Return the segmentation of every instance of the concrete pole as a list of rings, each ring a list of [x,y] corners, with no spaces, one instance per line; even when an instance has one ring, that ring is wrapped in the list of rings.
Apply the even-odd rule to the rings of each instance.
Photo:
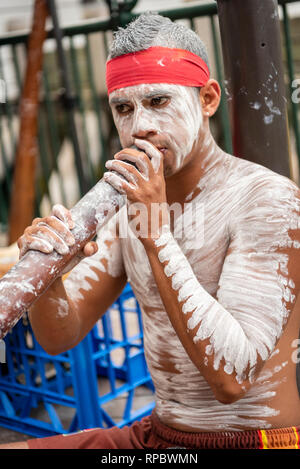
[[[277,0],[217,0],[225,71],[225,82],[231,119],[234,155],[238,156],[267,167],[280,174],[290,177],[290,158],[287,116],[287,104],[285,93],[281,47],[280,27]]]

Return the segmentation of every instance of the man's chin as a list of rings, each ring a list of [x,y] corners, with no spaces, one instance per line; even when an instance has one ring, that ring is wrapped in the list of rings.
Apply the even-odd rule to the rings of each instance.
[[[184,164],[179,165],[179,167],[176,166],[175,162],[168,162],[168,164],[165,160],[164,169],[164,176],[165,178],[169,178],[180,172],[181,170],[184,166]]]
[[[164,176],[165,178],[169,178],[174,175],[177,171],[175,168],[168,166],[166,167],[164,167]]]

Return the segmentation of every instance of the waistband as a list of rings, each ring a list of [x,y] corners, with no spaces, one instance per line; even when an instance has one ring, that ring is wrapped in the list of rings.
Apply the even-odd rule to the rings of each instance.
[[[223,432],[199,432],[195,433],[191,432],[184,432],[173,429],[162,423],[154,411],[151,415],[152,425],[152,430],[156,436],[173,446],[189,449],[300,449],[300,427],[292,426],[293,427],[262,430],[254,430]]]

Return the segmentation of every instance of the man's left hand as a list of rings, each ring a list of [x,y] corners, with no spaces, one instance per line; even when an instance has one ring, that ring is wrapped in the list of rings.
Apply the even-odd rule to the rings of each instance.
[[[119,192],[125,195],[129,203],[128,210],[129,220],[133,220],[139,211],[139,217],[140,227],[137,235],[140,239],[145,238],[149,238],[150,234],[156,236],[157,232],[166,221],[166,216],[162,216],[161,210],[166,214],[167,207],[166,188],[164,175],[163,154],[153,145],[149,142],[144,140],[136,139],[134,143],[141,151],[131,148],[126,148],[117,153],[112,160],[107,161],[106,167],[109,171],[104,174],[104,180],[110,184]],[[159,218],[153,221],[153,217]],[[134,162],[135,166],[129,163]]]

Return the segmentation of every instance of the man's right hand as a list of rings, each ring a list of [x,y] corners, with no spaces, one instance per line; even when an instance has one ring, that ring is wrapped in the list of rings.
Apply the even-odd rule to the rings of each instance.
[[[99,319],[116,300],[121,293],[126,284],[127,278],[123,265],[119,240],[113,227],[111,232],[107,225],[99,230],[97,237],[97,242],[89,241],[78,253],[76,247],[81,243],[77,242],[76,227],[72,219],[71,212],[61,205],[55,205],[48,217],[35,219],[18,240],[18,246],[20,250],[20,258],[28,252],[45,253],[39,255],[43,257],[51,253],[58,253],[77,252],[74,257],[65,255],[70,260],[46,291],[37,298],[29,309],[29,319],[36,339],[46,352],[52,355],[63,353],[78,344],[89,332]],[[111,261],[120,273],[115,277],[108,272],[103,267],[107,261],[107,250],[110,254]],[[105,251],[101,258],[101,250],[91,262],[86,258],[98,252],[98,244],[106,243],[108,237],[113,240],[107,243]],[[81,261],[78,271],[69,272]],[[75,240],[72,232],[76,238],[76,244],[71,247]],[[70,272],[69,276],[64,276]]]
[[[75,239],[71,231],[74,227],[71,212],[62,205],[58,204],[53,206],[51,215],[43,218],[37,218],[33,220],[32,225],[26,228],[22,236],[18,239],[17,244],[20,250],[19,258],[23,257],[28,250],[36,250],[47,254],[55,251],[62,255],[68,254],[69,248],[75,244]],[[78,257],[77,263],[82,257],[93,255],[98,251],[98,246],[96,242],[91,241],[86,244]]]

